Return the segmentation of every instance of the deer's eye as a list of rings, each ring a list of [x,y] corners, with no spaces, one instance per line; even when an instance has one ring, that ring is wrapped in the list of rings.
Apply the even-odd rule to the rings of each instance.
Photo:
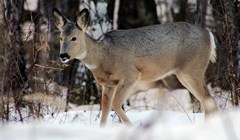
[[[70,40],[72,41],[76,41],[76,39],[78,38],[74,37]]]
[[[60,41],[62,41],[62,37],[60,37]]]

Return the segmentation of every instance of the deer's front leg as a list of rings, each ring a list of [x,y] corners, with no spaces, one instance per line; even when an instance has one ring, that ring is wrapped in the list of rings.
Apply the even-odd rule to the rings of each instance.
[[[101,102],[102,108],[102,113],[100,125],[102,127],[104,127],[106,124],[109,112],[111,108],[112,101],[115,94],[116,88],[117,87],[114,87],[102,86],[102,98]]]
[[[116,90],[115,96],[114,96],[112,104],[113,106],[114,111],[115,111],[124,123],[130,125],[131,123],[124,111],[123,112],[122,105],[124,101],[126,101],[129,96],[133,94],[135,85],[137,81],[137,78],[133,79],[129,78],[129,79],[124,81],[123,83],[119,84]]]

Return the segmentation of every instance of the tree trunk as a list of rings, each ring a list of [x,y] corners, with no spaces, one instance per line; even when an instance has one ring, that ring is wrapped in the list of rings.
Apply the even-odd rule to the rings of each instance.
[[[118,29],[127,29],[140,27],[150,25],[159,23],[157,16],[156,9],[156,5],[154,0],[137,0],[139,1],[133,0],[120,0],[118,15]],[[108,0],[108,5],[107,9],[108,11],[108,15],[111,21],[112,21],[114,17],[113,13],[114,13],[115,4],[115,0]]]
[[[218,59],[218,73],[219,77],[218,82],[217,84],[224,89],[227,89],[231,91],[232,103],[235,105],[239,105],[240,88],[239,79],[239,73],[238,68],[239,64],[237,59],[237,55],[239,48],[239,11],[238,2],[234,3],[234,0],[212,0],[212,4],[214,9],[213,15],[214,13],[214,18],[216,21],[216,32],[215,32],[218,44]]]
[[[27,82],[26,64],[24,58],[24,53],[23,46],[21,41],[20,32],[20,19],[22,15],[23,6],[24,0],[5,0],[4,3],[4,10],[5,12],[4,17],[4,21],[6,30],[5,34],[6,46],[4,46],[8,48],[5,49],[7,56],[5,56],[4,64],[4,66],[6,70],[4,81],[5,79],[4,86],[4,91],[8,96],[13,96],[15,107],[20,117],[20,121],[23,121],[19,106],[20,106],[21,96],[23,90],[25,85],[26,80]],[[10,109],[5,109],[8,110]]]

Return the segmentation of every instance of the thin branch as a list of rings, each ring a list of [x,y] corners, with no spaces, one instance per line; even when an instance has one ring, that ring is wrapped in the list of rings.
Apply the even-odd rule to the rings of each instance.
[[[37,64],[36,64],[33,66],[39,67],[44,69],[48,69],[59,70],[63,70],[63,68],[58,68],[49,66],[45,66]]]

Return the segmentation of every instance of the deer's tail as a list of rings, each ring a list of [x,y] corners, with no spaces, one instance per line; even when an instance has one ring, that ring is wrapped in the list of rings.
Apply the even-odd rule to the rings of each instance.
[[[210,61],[213,63],[215,63],[217,58],[215,57],[217,57],[216,52],[216,46],[213,34],[209,31],[210,41],[211,52],[210,55]]]

